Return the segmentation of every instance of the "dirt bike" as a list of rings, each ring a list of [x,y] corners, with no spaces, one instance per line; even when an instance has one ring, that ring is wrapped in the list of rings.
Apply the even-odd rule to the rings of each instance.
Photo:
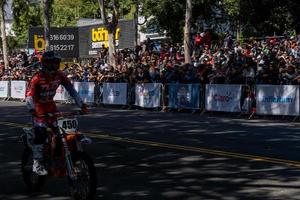
[[[50,128],[47,129],[48,135],[47,141],[44,145],[44,165],[48,172],[48,176],[40,176],[32,171],[33,162],[32,153],[32,148],[34,136],[32,128],[23,128],[24,133],[22,135],[22,139],[25,147],[22,156],[21,168],[24,181],[31,192],[37,192],[41,190],[44,185],[47,178],[50,177],[67,177],[71,195],[76,200],[89,200],[94,199],[96,191],[97,183],[96,169],[92,160],[88,154],[83,151],[83,146],[92,142],[90,138],[87,137],[78,131],[78,122],[76,118],[77,115],[81,114],[79,111],[74,113],[51,113],[41,116],[34,116],[37,117],[44,117],[46,118],[55,116],[57,119],[58,129]]]

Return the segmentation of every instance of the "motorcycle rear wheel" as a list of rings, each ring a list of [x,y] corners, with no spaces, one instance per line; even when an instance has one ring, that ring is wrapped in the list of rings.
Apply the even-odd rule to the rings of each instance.
[[[24,181],[30,192],[40,192],[45,184],[46,180],[46,176],[40,176],[36,174],[32,171],[33,162],[32,155],[32,150],[29,148],[25,148],[22,155],[21,166],[21,170],[23,178]]]
[[[73,163],[74,170],[76,178],[72,180],[73,179],[69,177],[69,183],[71,195],[72,196],[74,200],[91,200],[95,199],[97,184],[97,179],[96,170],[93,162],[89,155],[83,152],[77,152],[72,155]]]

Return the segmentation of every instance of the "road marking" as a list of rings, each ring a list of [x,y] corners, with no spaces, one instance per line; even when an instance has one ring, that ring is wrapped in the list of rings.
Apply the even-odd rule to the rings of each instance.
[[[195,147],[180,145],[164,143],[162,143],[151,141],[133,139],[122,137],[114,136],[107,134],[103,132],[85,132],[85,134],[91,137],[101,139],[126,143],[136,144],[154,147],[171,149],[173,150],[177,150],[190,152],[208,154],[212,155],[216,155],[226,157],[235,158],[254,161],[259,162],[265,162],[274,164],[278,164],[292,167],[296,168],[300,168],[300,162],[296,161],[280,159],[268,157],[253,155],[230,152],[219,150],[203,148]],[[28,124],[22,124],[10,122],[6,122],[0,121],[0,125],[12,126],[13,127],[19,128],[30,127],[30,125]]]

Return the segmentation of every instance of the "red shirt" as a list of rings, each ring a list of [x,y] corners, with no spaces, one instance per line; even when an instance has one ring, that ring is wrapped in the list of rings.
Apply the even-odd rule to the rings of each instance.
[[[53,75],[50,75],[44,72],[40,72],[33,76],[27,88],[26,95],[26,99],[27,105],[29,109],[35,109],[36,113],[40,115],[47,113],[57,112],[56,106],[54,101],[54,97],[57,89],[59,85],[63,85],[67,89],[71,96],[75,98],[76,102],[79,106],[82,106],[81,100],[78,94],[75,90],[69,79],[63,74],[64,73],[60,71]]]

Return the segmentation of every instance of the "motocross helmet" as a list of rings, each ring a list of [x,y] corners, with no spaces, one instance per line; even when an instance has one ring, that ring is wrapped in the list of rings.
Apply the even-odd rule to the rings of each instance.
[[[60,66],[61,58],[56,52],[52,51],[45,51],[42,55],[41,60],[42,70],[50,73],[54,73],[58,71]]]

